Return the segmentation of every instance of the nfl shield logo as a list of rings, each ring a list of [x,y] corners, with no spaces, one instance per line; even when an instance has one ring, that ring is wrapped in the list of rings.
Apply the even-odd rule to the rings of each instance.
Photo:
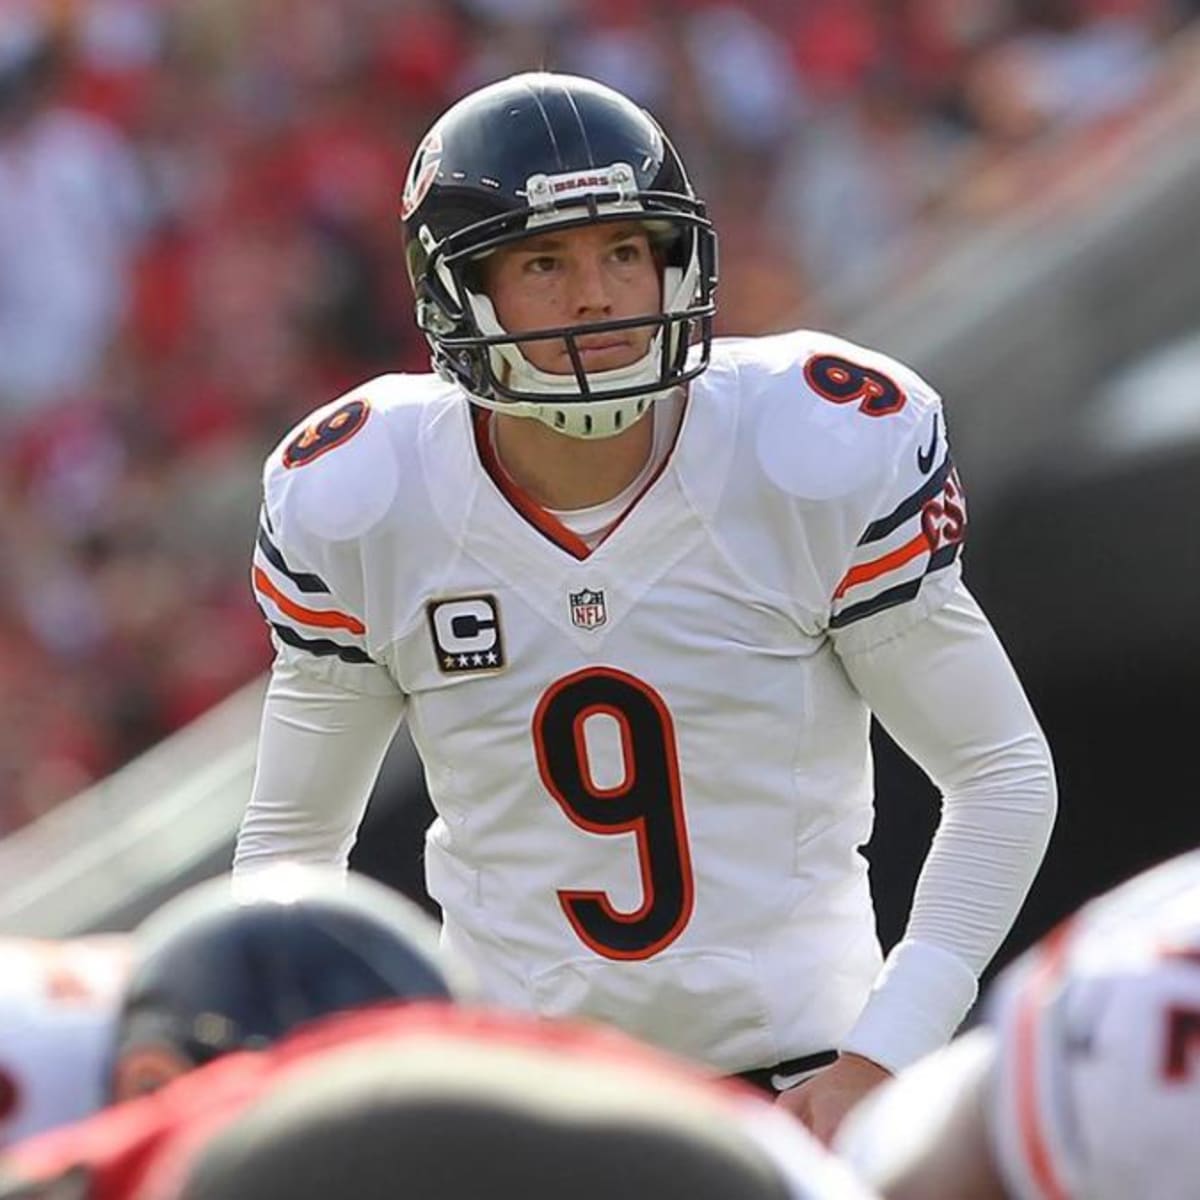
[[[600,590],[586,590],[569,594],[570,607],[572,621],[575,626],[586,629],[596,628],[606,624],[607,617],[604,593]]]

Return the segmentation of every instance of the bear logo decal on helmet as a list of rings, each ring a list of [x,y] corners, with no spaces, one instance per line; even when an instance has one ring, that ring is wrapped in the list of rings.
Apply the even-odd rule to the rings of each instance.
[[[437,176],[441,162],[443,148],[440,130],[435,127],[426,134],[414,155],[407,180],[403,189],[400,214],[402,220],[408,220],[424,199]]]

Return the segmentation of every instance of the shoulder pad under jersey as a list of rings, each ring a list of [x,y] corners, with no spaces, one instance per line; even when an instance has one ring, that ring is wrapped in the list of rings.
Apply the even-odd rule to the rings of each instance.
[[[933,415],[940,412],[940,399],[932,387],[910,368],[884,354],[818,331],[800,331],[760,338],[732,340],[721,344],[721,351],[736,365],[742,408],[755,423],[759,457],[767,476],[782,490],[803,500],[828,500],[874,489],[899,470],[919,481],[920,465],[913,454],[904,454],[916,436],[934,441]]]
[[[393,375],[374,378],[314,411],[286,434],[267,460],[264,471],[264,495],[268,519],[288,543],[313,537],[323,541],[346,541],[363,535],[384,517],[395,497],[401,466],[397,448],[411,444],[421,408],[447,396],[448,386],[433,375]]]

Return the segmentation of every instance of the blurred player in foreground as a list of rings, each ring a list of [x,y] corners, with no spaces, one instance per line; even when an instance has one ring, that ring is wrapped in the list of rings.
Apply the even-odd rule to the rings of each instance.
[[[78,1119],[94,1111],[104,1100],[106,1069],[110,1061],[115,1024],[130,965],[130,940],[117,934],[68,940],[0,939],[0,1149],[32,1135]]]
[[[0,1163],[0,1198],[11,1200],[69,1180],[79,1200],[329,1200],[333,1198],[431,1200],[614,1200],[869,1200],[870,1194],[794,1120],[743,1085],[713,1081],[613,1031],[447,1006],[376,1007],[327,1019],[261,1053],[231,1055],[175,1081],[157,1094],[111,1110],[68,1132],[30,1142]]]
[[[875,1092],[843,1127],[837,1149],[893,1200],[1194,1200],[1200,1193],[1200,850],[1148,871],[1084,907],[1001,975],[990,1000],[990,1020]]]
[[[106,1103],[151,1091],[174,1077],[231,1050],[268,1045],[302,1023],[358,1005],[400,998],[444,999],[474,991],[468,972],[437,947],[437,925],[405,898],[364,877],[328,870],[285,866],[260,873],[233,892],[227,877],[199,885],[152,914],[132,936],[106,935],[65,941],[0,939],[0,1148],[88,1115]]]
[[[402,203],[409,266],[436,373],[378,377],[313,414],[270,455],[252,578],[276,645],[253,793],[237,843],[238,874],[279,859],[345,864],[388,741],[407,712],[438,817],[425,840],[426,884],[443,909],[445,940],[475,968],[487,999],[505,1008],[596,1019],[726,1073],[753,1073],[824,1138],[865,1091],[950,1037],[976,996],[978,975],[1008,930],[1041,860],[1056,808],[1051,756],[1007,656],[959,576],[967,516],[938,395],[917,373],[879,353],[815,331],[715,341],[716,234],[672,144],[652,117],[622,95],[587,79],[539,72],[503,80],[464,97],[435,124],[414,156]],[[873,821],[872,711],[943,792],[943,813],[903,939],[882,962],[864,857]]]
[[[227,877],[210,880],[168,903],[144,922],[135,935],[135,961],[122,1000],[111,1083],[113,1099],[122,1100],[153,1090],[178,1075],[233,1050],[265,1048],[303,1023],[340,1011],[391,999],[449,999],[471,993],[470,975],[439,948],[436,923],[403,896],[365,877],[321,868],[280,865],[233,886]]]

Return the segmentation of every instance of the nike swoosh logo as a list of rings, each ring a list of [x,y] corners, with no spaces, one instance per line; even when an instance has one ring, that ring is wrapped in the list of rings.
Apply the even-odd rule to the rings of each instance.
[[[917,452],[917,464],[922,474],[927,474],[932,470],[938,439],[938,414],[935,413],[933,421],[933,430],[931,439],[927,452],[918,446]]]
[[[821,1068],[815,1068],[794,1074],[785,1074],[777,1072],[772,1073],[770,1077],[770,1083],[773,1089],[778,1092],[786,1091],[812,1077]]]

